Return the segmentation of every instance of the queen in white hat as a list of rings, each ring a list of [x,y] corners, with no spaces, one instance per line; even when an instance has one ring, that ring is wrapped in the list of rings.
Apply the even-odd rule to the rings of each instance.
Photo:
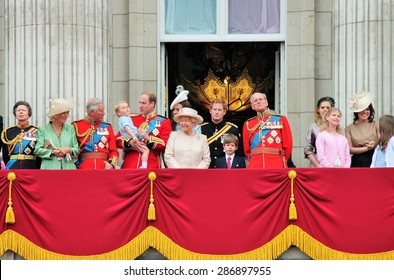
[[[210,163],[210,152],[206,136],[200,133],[193,131],[193,128],[203,122],[203,119],[195,109],[185,107],[181,109],[179,113],[173,119],[180,125],[181,129],[178,131],[172,131],[166,145],[166,149],[164,154],[164,158],[167,168],[208,168]]]
[[[52,99],[50,108],[45,116],[49,119],[49,123],[39,128],[37,134],[37,142],[34,153],[41,158],[41,169],[76,169],[73,158],[77,156],[80,152],[76,136],[74,127],[66,122],[69,116],[69,111],[73,109],[74,105],[73,99]]]
[[[354,117],[353,119],[353,123],[347,126],[345,130],[346,137],[348,141],[351,155],[352,153],[351,167],[370,167],[374,150],[377,144],[378,138],[378,125],[374,118],[375,118],[375,111],[372,104],[373,100],[373,95],[368,91],[362,91],[355,93],[349,101],[349,107],[353,112]]]

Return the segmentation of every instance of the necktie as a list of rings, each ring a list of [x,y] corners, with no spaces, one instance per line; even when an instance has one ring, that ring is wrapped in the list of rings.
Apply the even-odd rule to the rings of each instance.
[[[230,169],[231,167],[231,157],[227,157],[227,168]]]

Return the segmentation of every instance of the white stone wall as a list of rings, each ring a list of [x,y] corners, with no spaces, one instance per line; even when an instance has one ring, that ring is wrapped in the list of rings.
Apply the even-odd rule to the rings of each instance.
[[[4,0],[0,0],[0,115],[5,116],[5,93],[6,95],[4,88],[4,73],[5,69],[4,64],[5,57],[4,50]]]
[[[394,55],[393,51],[394,47],[394,1],[390,0],[369,1],[367,0],[349,0],[345,1],[335,0],[334,5],[333,31],[335,43],[334,52],[334,74],[333,87],[338,97],[339,108],[343,111],[344,118],[347,124],[351,123],[354,115],[349,110],[345,111],[348,105],[348,99],[356,92],[362,90],[369,90],[375,97],[373,104],[377,119],[384,114],[394,114],[394,98],[392,93],[394,89]]]
[[[111,59],[111,74],[110,99],[108,111],[108,115],[112,114],[112,122],[117,128],[117,118],[114,114],[113,109],[116,103],[121,100],[128,101],[133,114],[139,114],[138,100],[141,92],[147,90],[157,93],[157,69],[158,65],[157,46],[157,34],[156,30],[157,6],[156,0],[148,0],[144,1],[134,0],[118,0],[116,1],[111,1],[112,17],[110,21],[112,25],[110,55]]]
[[[41,126],[47,122],[43,117],[48,110],[50,105],[49,99],[62,98],[73,98],[76,102],[75,109],[71,111],[71,119],[83,118],[85,105],[88,98],[95,97],[107,100],[108,92],[108,16],[107,1],[96,0],[84,1],[53,1],[37,0],[33,1],[13,0],[4,0],[1,5],[4,9],[3,33],[4,43],[4,62],[2,67],[5,71],[4,75],[5,109],[6,125],[15,124],[12,114],[12,107],[15,102],[22,100],[28,101],[32,107],[33,113],[31,123]]]
[[[314,118],[314,112],[317,100],[324,95],[333,96],[332,85],[332,61],[331,57],[332,51],[332,0],[321,0],[317,1],[307,0],[299,1],[288,1],[288,16],[287,53],[288,116],[291,124],[293,135],[293,160],[297,167],[308,167],[308,161],[304,159],[303,148],[307,131]]]

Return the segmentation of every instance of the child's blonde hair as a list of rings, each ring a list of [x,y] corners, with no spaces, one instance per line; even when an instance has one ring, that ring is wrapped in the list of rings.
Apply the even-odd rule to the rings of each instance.
[[[119,108],[121,104],[127,104],[127,105],[129,104],[125,101],[120,101],[115,105],[115,109],[114,107],[115,111],[115,113],[118,114],[118,113],[120,109],[121,108]]]
[[[324,117],[322,126],[321,127],[321,131],[325,130],[329,127],[329,123],[328,122],[327,117],[331,115],[332,113],[337,112],[339,113],[340,117],[342,117],[342,113],[341,112],[338,108],[334,107],[331,107],[327,112]],[[342,133],[342,129],[339,123],[338,126],[336,128],[336,132],[340,133],[340,134]]]

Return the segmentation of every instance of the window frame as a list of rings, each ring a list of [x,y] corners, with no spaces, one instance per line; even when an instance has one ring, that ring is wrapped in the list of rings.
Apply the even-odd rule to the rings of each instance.
[[[168,82],[167,56],[165,49],[165,44],[172,42],[176,43],[179,42],[280,42],[280,53],[277,54],[277,58],[275,88],[275,108],[279,108],[279,113],[287,115],[287,49],[287,45],[286,41],[287,35],[287,0],[280,0],[280,33],[252,34],[228,34],[228,0],[216,0],[216,34],[165,34],[165,0],[158,0],[157,28],[158,33],[157,44],[157,56],[159,60],[157,67],[157,92],[162,93],[158,97],[158,102],[157,107],[158,111],[167,114],[166,103],[168,102],[167,87]]]
[[[280,0],[280,33],[250,34],[232,34],[228,33],[228,0],[216,0],[216,34],[165,34],[165,0],[160,0],[158,3],[158,28],[159,40],[161,43],[170,42],[224,42],[228,41],[237,42],[235,41],[244,42],[267,42],[271,41],[280,42],[284,42],[286,38],[286,28],[287,24],[286,22],[287,0]]]

